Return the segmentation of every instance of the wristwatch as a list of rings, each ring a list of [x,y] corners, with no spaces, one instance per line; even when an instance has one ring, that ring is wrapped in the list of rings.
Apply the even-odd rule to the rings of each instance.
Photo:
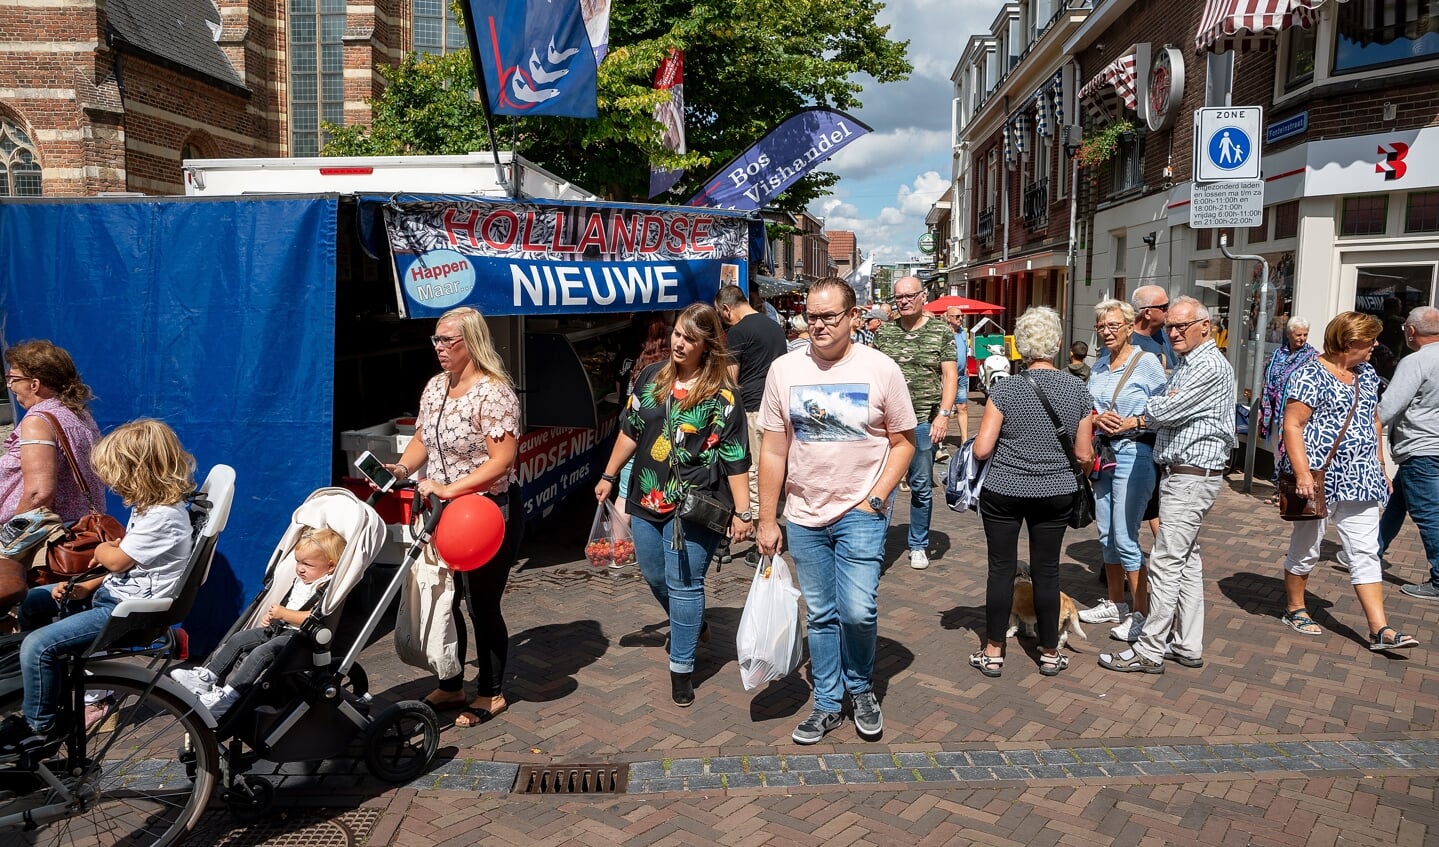
[[[877,513],[883,513],[885,505],[885,501],[881,498],[877,496],[871,496],[867,499],[867,503],[871,509]]]
[[[954,414],[953,408],[940,409],[938,414],[941,416],[948,417]]]
[[[755,518],[753,511],[748,510],[741,512],[737,512],[735,516],[746,522],[753,522]]]

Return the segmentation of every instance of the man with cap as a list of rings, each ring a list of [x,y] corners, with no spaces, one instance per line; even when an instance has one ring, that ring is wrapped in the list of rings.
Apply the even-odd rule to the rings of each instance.
[[[877,331],[888,320],[885,312],[877,308],[864,313],[856,329],[851,338],[852,343],[862,344],[868,346],[874,346],[874,341]]]

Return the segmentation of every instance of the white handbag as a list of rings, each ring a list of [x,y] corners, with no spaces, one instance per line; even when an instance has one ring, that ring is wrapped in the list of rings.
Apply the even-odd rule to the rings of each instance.
[[[442,564],[432,547],[427,547],[424,555],[411,566],[409,577],[400,593],[394,637],[397,656],[407,665],[432,671],[439,679],[448,679],[460,675],[463,669],[458,657],[458,633],[453,616],[456,574]]]

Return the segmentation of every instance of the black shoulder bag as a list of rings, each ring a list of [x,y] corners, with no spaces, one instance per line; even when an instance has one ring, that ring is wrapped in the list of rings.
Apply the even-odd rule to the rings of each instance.
[[[675,460],[675,449],[672,443],[669,458],[670,471],[682,489],[682,499],[676,510],[676,518],[673,522],[671,549],[675,551],[682,550],[684,544],[683,521],[688,521],[722,535],[726,534],[731,524],[733,508],[713,492],[687,483],[679,475]],[[669,437],[672,390],[666,399],[663,423],[665,430],[662,437]],[[709,465],[709,487],[717,489],[715,466]]]
[[[1073,440],[1062,424],[1043,391],[1027,370],[1023,375],[1032,388],[1055,427],[1055,433],[1061,447],[1068,456],[1077,486],[1077,492],[1072,511],[1067,526],[1077,529],[1085,528],[1093,523],[1095,518],[1095,499],[1089,475],[1079,464],[1075,457]]]

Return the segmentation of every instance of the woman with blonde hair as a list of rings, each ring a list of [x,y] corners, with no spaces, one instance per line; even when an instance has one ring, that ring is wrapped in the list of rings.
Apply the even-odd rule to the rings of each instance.
[[[482,315],[472,307],[459,307],[440,315],[432,338],[441,370],[423,389],[415,435],[397,462],[387,467],[403,480],[422,467],[426,473],[416,486],[417,497],[432,495],[447,501],[468,495],[491,498],[505,517],[504,541],[493,559],[481,568],[461,573],[455,581],[453,616],[458,643],[441,645],[427,659],[439,677],[437,689],[425,698],[433,707],[461,709],[454,723],[460,727],[476,726],[493,719],[509,708],[503,692],[509,636],[501,608],[502,595],[517,554],[523,526],[516,467],[519,418],[519,401]],[[467,635],[461,605],[467,601],[477,649],[477,697],[466,706],[463,681]],[[443,567],[439,579],[454,578]]]
[[[673,702],[685,708],[694,702],[692,675],[696,647],[704,632],[704,582],[708,565],[723,536],[717,531],[681,518],[676,512],[691,489],[721,500],[733,510],[729,531],[731,541],[743,541],[753,534],[753,514],[749,498],[746,418],[730,379],[722,325],[717,311],[706,303],[694,303],[678,315],[671,338],[671,357],[641,373],[623,416],[616,443],[595,492],[601,502],[611,495],[618,471],[633,457],[634,461],[626,497],[637,561],[648,585],[670,618],[669,661]]]
[[[5,351],[5,383],[26,413],[4,441],[4,451],[0,458],[0,525],[19,514],[48,507],[64,522],[74,521],[94,509],[104,511],[102,484],[91,465],[91,451],[101,434],[88,408],[93,392],[83,381],[69,353],[46,339],[18,343]],[[0,607],[7,607],[23,599],[27,588],[26,563],[0,556]],[[66,443],[74,460],[73,470],[63,448]],[[40,544],[31,549],[42,552],[46,545]]]
[[[1419,641],[1389,625],[1384,609],[1378,528],[1381,511],[1391,492],[1384,470],[1378,404],[1379,376],[1369,361],[1384,324],[1374,316],[1352,310],[1334,317],[1325,329],[1322,355],[1295,371],[1289,380],[1282,424],[1286,453],[1281,458],[1281,473],[1293,473],[1296,494],[1303,499],[1316,495],[1315,469],[1323,469],[1323,492],[1330,516],[1326,519],[1292,522],[1291,538],[1284,564],[1286,609],[1281,619],[1298,634],[1319,635],[1324,631],[1306,611],[1305,595],[1309,576],[1317,562],[1327,523],[1333,522],[1350,561],[1349,578],[1368,622],[1368,646],[1375,651],[1415,647]]]

